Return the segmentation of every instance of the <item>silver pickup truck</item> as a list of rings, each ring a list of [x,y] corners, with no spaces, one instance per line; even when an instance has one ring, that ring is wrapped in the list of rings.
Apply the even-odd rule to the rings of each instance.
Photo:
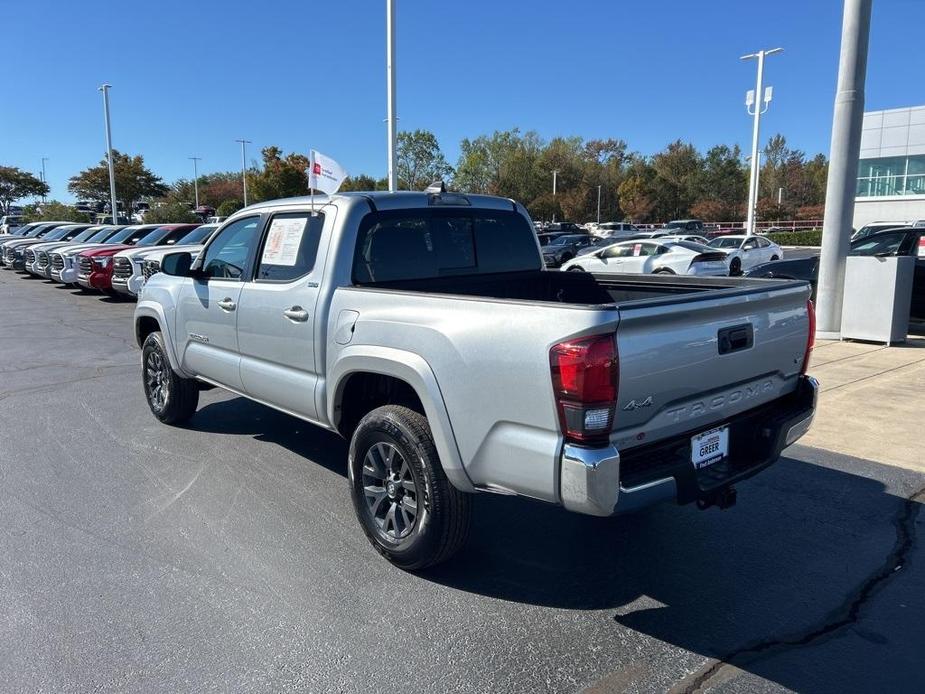
[[[664,500],[726,508],[736,500],[733,484],[762,470],[810,428],[818,385],[805,374],[815,331],[808,284],[796,281],[547,272],[527,212],[509,199],[448,193],[438,187],[425,192],[351,194],[282,200],[250,206],[226,220],[194,261],[188,252],[170,253],[140,291],[134,330],[142,353],[143,389],[153,414],[168,425],[192,418],[202,388],[216,385],[340,434],[349,440],[348,479],[357,518],[374,547],[396,565],[413,571],[447,559],[467,538],[473,492],[524,495],[586,514],[606,516]]]

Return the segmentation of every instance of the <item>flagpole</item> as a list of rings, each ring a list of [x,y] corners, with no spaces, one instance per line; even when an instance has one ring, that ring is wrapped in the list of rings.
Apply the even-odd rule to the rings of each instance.
[[[310,151],[310,163],[308,175],[308,179],[310,194],[311,215],[315,217],[314,200],[314,189],[311,184],[314,171],[315,159],[315,152],[312,148]]]

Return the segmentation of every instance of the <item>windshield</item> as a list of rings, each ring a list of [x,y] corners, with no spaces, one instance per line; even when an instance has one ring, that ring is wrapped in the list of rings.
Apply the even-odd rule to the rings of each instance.
[[[27,235],[26,233],[26,237],[33,238],[37,237],[40,234],[47,229],[48,229],[47,225],[41,225],[34,227]]]
[[[217,227],[217,225],[203,225],[191,231],[181,238],[179,239],[178,244],[198,244],[205,241]]]
[[[852,244],[848,255],[857,256],[896,255],[905,237],[905,233],[894,233],[887,232],[868,237]]]
[[[104,227],[102,228],[96,227],[93,234],[85,240],[89,242],[100,242],[105,240],[116,233],[117,230],[110,227]]]
[[[740,239],[726,237],[728,238],[717,238],[710,242],[709,246],[713,248],[737,248],[740,244]]]
[[[45,240],[50,241],[59,240],[67,235],[70,230],[65,226],[63,227],[56,228],[46,235]]]
[[[131,237],[134,234],[139,233],[140,227],[134,226],[130,226],[124,228],[120,231],[107,239],[108,242],[113,243],[120,243]]]
[[[687,226],[685,222],[676,221],[672,221],[667,224],[665,228],[672,229],[683,229]]]
[[[72,238],[71,241],[75,242],[79,242],[84,241],[88,239],[94,235],[99,231],[98,227],[91,227],[81,232]]]
[[[188,229],[180,229],[161,227],[148,234],[141,240],[135,244],[139,246],[172,245],[185,234],[188,233]]]
[[[581,241],[585,237],[581,235],[567,235],[565,236],[561,236],[550,242],[550,245],[564,245]]]

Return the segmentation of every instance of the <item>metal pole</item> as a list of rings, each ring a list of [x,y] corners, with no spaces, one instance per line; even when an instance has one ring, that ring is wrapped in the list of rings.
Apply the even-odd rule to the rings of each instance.
[[[597,223],[600,224],[600,219],[601,197],[601,185],[598,185],[597,188],[598,195],[597,196]]]
[[[844,7],[837,91],[834,102],[832,133],[820,262],[817,289],[817,305],[818,335],[823,338],[839,339],[840,333],[846,259],[850,246],[865,96],[865,84],[872,0],[845,0]]]
[[[108,92],[111,87],[109,84],[103,84],[98,90],[103,92],[105,126],[106,132],[108,168],[110,182],[111,204],[113,224],[118,224],[118,210],[116,192],[111,135],[109,103]]]
[[[243,205],[247,207],[247,197],[246,174],[246,152],[245,148],[247,143],[248,144],[252,142],[245,139],[235,140],[241,144],[242,172],[243,196]]]
[[[47,178],[46,174],[45,163],[49,158],[47,157],[41,157],[42,169],[42,182],[47,185]],[[43,191],[42,198],[43,203],[47,202],[46,201],[46,193]]]
[[[198,186],[198,161],[201,160],[201,157],[188,157],[193,161],[194,169],[194,186],[195,206],[198,210],[199,207]]]
[[[557,176],[558,170],[553,170],[553,192],[554,202],[555,204],[555,199],[557,192]],[[552,221],[555,222],[555,206],[553,212],[553,217]]]
[[[763,112],[761,106],[763,95],[763,74],[765,57],[782,51],[782,47],[768,50],[761,50],[754,54],[745,55],[739,59],[744,60],[758,58],[754,104],[752,143],[752,153],[747,216],[746,229],[746,235],[754,235],[755,227],[755,212],[757,204],[758,192],[759,160],[758,152],[760,135],[760,119]]]
[[[387,0],[387,125],[388,165],[388,180],[389,192],[397,191],[396,152],[396,82],[395,47],[395,0]]]

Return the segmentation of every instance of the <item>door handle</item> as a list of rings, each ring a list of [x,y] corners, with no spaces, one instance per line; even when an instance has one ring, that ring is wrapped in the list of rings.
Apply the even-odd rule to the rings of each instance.
[[[236,310],[236,305],[234,301],[229,297],[227,297],[217,303],[218,306],[223,310],[230,312]]]
[[[304,322],[308,320],[309,315],[308,311],[299,306],[293,306],[288,309],[284,310],[283,314],[287,319],[298,322]]]

